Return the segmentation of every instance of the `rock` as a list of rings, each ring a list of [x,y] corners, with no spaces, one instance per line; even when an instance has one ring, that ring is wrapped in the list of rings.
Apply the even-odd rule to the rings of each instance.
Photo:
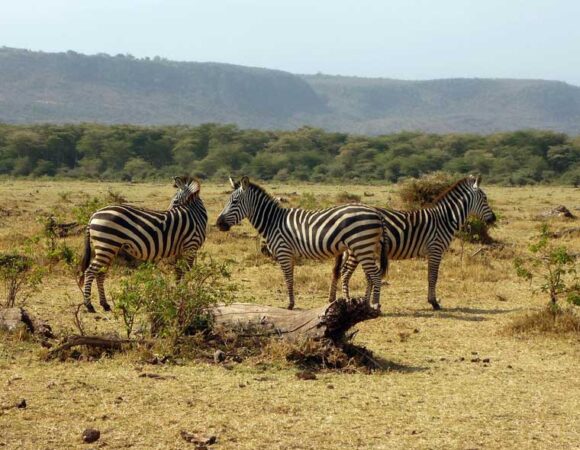
[[[199,435],[183,430],[180,433],[181,437],[187,442],[195,444],[197,449],[201,450],[207,448],[207,446],[211,446],[217,442],[217,437],[213,435],[209,436],[203,436]]]
[[[88,428],[84,430],[82,434],[82,438],[83,442],[88,443],[92,443],[97,441],[100,437],[100,431],[96,429],[90,428]]]
[[[218,349],[218,350],[215,351],[213,356],[214,360],[215,363],[218,364],[222,362],[226,359],[226,355],[223,351]]]
[[[571,213],[569,209],[562,205],[559,205],[548,211],[546,211],[540,214],[539,217],[543,218],[548,217],[561,217],[570,218],[572,219],[576,217]]]
[[[316,380],[317,378],[315,374],[313,372],[309,371],[303,371],[301,372],[297,372],[296,375],[297,378],[303,380]]]

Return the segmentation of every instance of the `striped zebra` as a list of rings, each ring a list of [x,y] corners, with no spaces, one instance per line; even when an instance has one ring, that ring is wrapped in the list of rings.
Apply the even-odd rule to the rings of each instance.
[[[167,210],[162,212],[144,209],[125,204],[105,207],[92,215],[86,230],[85,243],[85,252],[81,266],[83,274],[79,280],[79,286],[84,286],[84,304],[89,312],[96,312],[90,300],[92,282],[96,277],[100,303],[104,310],[109,311],[110,307],[105,296],[104,285],[105,273],[115,257],[121,249],[137,259],[145,261],[156,261],[167,258],[184,258],[191,268],[198,250],[206,239],[207,213],[200,196],[200,181],[187,177],[176,177],[174,186],[178,189]],[[182,269],[177,264],[176,273],[178,280],[182,275]],[[91,244],[94,249],[94,256],[91,260]]]
[[[293,272],[295,257],[301,257],[318,260],[335,257],[335,264],[329,296],[330,300],[334,300],[344,252],[348,250],[356,261],[362,265],[368,281],[366,300],[372,299],[373,304],[379,307],[381,278],[386,271],[387,264],[385,251],[381,248],[380,269],[375,264],[375,253],[382,240],[383,234],[383,225],[381,215],[373,208],[362,205],[345,205],[314,211],[296,208],[284,208],[261,187],[249,181],[248,177],[244,177],[236,184],[230,177],[230,182],[234,190],[217,220],[216,224],[221,231],[227,231],[247,217],[267,243],[267,248],[281,267],[287,287],[289,300],[287,308],[292,309],[295,305]]]
[[[480,187],[481,177],[470,176],[456,182],[451,186],[436,199],[433,207],[421,209],[414,211],[400,211],[388,209],[377,208],[384,218],[387,239],[388,259],[393,260],[407,259],[422,256],[428,256],[428,301],[436,311],[441,308],[436,297],[436,286],[439,268],[443,253],[447,250],[456,233],[461,229],[469,215],[477,216],[489,224],[495,222],[496,218],[488,203],[487,196]],[[349,298],[349,281],[358,264],[356,258],[349,254],[342,268],[342,286],[345,297]]]

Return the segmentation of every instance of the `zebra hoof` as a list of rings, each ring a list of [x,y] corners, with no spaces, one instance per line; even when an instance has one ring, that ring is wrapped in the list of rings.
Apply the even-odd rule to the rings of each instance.
[[[85,306],[88,313],[96,313],[96,311],[93,305],[89,303],[87,305],[85,302]]]
[[[430,300],[429,302],[432,306],[433,310],[441,310],[441,306],[440,305],[437,301],[438,300]]]
[[[293,304],[288,304],[287,309],[289,310],[293,310],[294,308],[294,304],[292,303]]]
[[[107,303],[101,303],[101,305],[104,311],[108,312],[111,311],[111,308],[109,304]]]

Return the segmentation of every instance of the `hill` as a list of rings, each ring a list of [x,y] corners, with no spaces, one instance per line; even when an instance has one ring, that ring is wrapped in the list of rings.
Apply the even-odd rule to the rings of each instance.
[[[198,124],[207,122],[234,123],[242,127],[291,129],[306,124],[331,130],[370,134],[378,134],[404,130],[417,130],[433,132],[477,132],[484,133],[529,128],[538,128],[580,134],[580,88],[558,81],[490,79],[454,79],[423,81],[411,81],[318,75],[296,75],[281,71],[214,63],[176,62],[158,58],[137,59],[127,55],[110,56],[103,54],[89,56],[76,53],[43,53],[3,47],[0,51],[0,121],[8,123],[81,122],[152,124]]]

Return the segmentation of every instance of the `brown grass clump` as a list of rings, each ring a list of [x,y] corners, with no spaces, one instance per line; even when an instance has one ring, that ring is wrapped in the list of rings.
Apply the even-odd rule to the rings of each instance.
[[[335,199],[338,204],[347,203],[356,203],[361,201],[361,197],[358,195],[344,191],[337,194],[336,193]]]
[[[509,325],[507,330],[512,334],[524,334],[528,333],[541,334],[580,334],[580,315],[574,307],[562,308],[549,305],[539,311],[526,314],[517,318]]]
[[[399,190],[399,195],[406,208],[411,209],[418,209],[432,206],[435,199],[455,181],[449,174],[442,172],[434,172],[420,178],[405,180]]]

